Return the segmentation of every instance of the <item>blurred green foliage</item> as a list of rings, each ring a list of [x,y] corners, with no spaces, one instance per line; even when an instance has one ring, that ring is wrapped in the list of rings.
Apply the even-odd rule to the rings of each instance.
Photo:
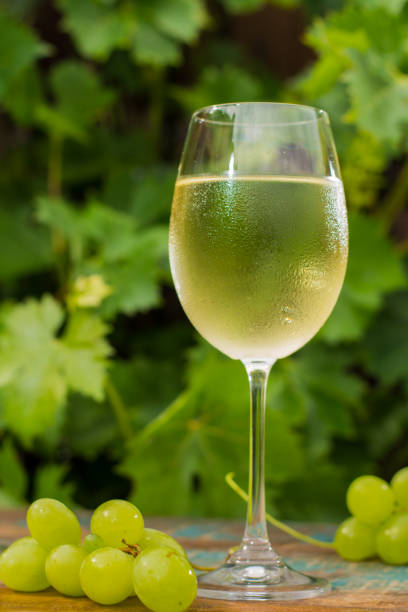
[[[350,261],[342,294],[333,314],[314,340],[297,354],[275,364],[268,389],[267,459],[267,506],[278,515],[299,519],[337,518],[344,513],[344,491],[350,478],[369,470],[388,476],[408,461],[405,439],[408,428],[408,292],[406,268],[408,226],[405,208],[408,195],[408,7],[405,0],[275,0],[218,0],[207,4],[200,0],[0,0],[0,148],[0,505],[18,505],[37,496],[55,496],[69,503],[91,507],[110,496],[129,496],[148,514],[243,516],[244,508],[224,483],[224,474],[233,470],[244,486],[247,470],[248,389],[244,369],[200,340],[184,317],[173,291],[167,257],[167,226],[176,167],[190,111],[198,107],[219,102],[271,99],[317,105],[329,111],[340,156],[350,214]],[[305,70],[280,79],[263,58],[231,34],[231,25],[265,11],[268,3],[276,8],[259,19],[283,17],[307,23],[304,41],[316,54]],[[287,39],[285,49],[299,41]]]

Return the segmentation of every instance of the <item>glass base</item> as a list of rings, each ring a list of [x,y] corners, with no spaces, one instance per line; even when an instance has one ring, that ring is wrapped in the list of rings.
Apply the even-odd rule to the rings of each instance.
[[[233,600],[268,600],[283,601],[310,598],[326,594],[331,590],[331,583],[322,578],[315,578],[295,571],[287,566],[280,559],[276,563],[257,565],[259,564],[234,563],[229,561],[216,570],[200,575],[198,579],[198,595],[207,598]]]

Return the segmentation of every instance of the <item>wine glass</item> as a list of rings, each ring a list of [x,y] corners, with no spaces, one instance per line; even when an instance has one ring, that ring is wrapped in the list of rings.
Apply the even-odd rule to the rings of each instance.
[[[246,525],[242,543],[221,567],[199,577],[199,594],[205,597],[239,600],[286,600],[312,597],[330,591],[330,582],[293,571],[270,546],[265,519],[264,480],[264,433],[266,384],[270,368],[276,360],[291,354],[309,341],[324,323],[335,305],[344,279],[348,249],[347,219],[344,194],[335,147],[327,114],[322,110],[301,105],[270,103],[235,103],[210,106],[196,111],[191,120],[176,181],[170,224],[170,261],[175,287],[184,310],[193,325],[206,340],[229,357],[242,361],[249,376],[251,402],[250,421],[249,494]]]

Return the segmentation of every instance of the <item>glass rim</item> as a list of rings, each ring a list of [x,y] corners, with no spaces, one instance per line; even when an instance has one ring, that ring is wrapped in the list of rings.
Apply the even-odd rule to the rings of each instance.
[[[326,111],[318,107],[300,104],[278,102],[258,101],[256,102],[236,102],[215,104],[202,107],[192,113],[191,121],[197,121],[217,125],[231,126],[232,125],[253,126],[254,124],[261,127],[273,126],[278,127],[298,125],[304,125],[320,121],[322,119],[329,121],[328,115]],[[231,119],[231,121],[225,121],[199,116],[219,109],[239,107],[251,106],[280,107],[285,108],[292,107],[294,110],[313,111],[315,116],[311,118],[291,121],[270,121],[254,122],[242,121]]]

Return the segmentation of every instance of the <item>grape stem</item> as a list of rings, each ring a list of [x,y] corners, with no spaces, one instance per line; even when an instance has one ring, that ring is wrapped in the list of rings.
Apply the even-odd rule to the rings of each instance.
[[[267,521],[276,527],[290,535],[304,542],[328,549],[334,549],[334,542],[324,542],[301,533],[270,515],[269,513],[266,513],[266,517]],[[232,490],[236,493],[246,502],[248,502],[248,495],[234,480],[234,473],[231,472],[225,475],[225,480]]]
[[[136,544],[135,545],[129,544],[123,539],[122,540],[123,545],[124,543],[124,547],[121,547],[120,550],[134,557],[135,558],[140,554],[141,550],[140,546]]]

